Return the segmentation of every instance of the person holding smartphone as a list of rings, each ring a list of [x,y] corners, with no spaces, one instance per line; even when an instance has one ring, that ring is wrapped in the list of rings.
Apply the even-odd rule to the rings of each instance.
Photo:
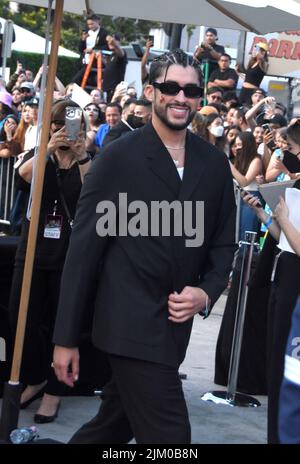
[[[108,48],[106,39],[109,32],[101,26],[101,20],[99,16],[93,14],[88,16],[86,22],[87,30],[82,31],[79,43],[79,49],[83,65],[79,71],[76,74],[71,81],[76,83],[80,85],[87,66],[89,62],[91,54],[96,50],[107,50]]]
[[[147,66],[147,64],[150,52],[151,47],[153,47],[153,40],[151,40],[150,35],[148,39],[146,42],[144,53],[142,57],[141,64],[141,79],[143,86],[147,84],[149,77],[149,72]]]
[[[69,100],[61,100],[53,105],[51,113],[51,119],[48,145],[47,150],[48,156],[45,169],[45,176],[38,230],[38,235],[30,294],[21,373],[21,381],[26,386],[21,396],[21,409],[26,408],[29,404],[40,396],[44,397],[34,418],[35,423],[50,423],[57,417],[60,401],[60,395],[65,394],[66,390],[64,386],[58,382],[51,369],[50,362],[53,348],[51,340],[58,299],[61,275],[72,227],[72,223],[84,176],[91,163],[85,152],[84,121],[75,141],[68,141],[65,130],[65,108],[71,106],[78,107],[75,103]],[[16,254],[13,279],[10,298],[9,310],[12,333],[15,333],[24,268],[30,222],[24,213],[21,235]],[[19,189],[29,198],[30,185],[32,181],[34,154],[34,148],[26,153],[17,171],[16,180]]]
[[[258,207],[258,200],[249,193],[245,194],[243,199],[253,210],[257,216],[266,226],[277,242],[278,253],[275,259],[272,275],[272,289],[269,301],[268,334],[268,433],[268,443],[279,443],[278,432],[278,409],[280,388],[283,377],[285,350],[291,323],[291,319],[300,291],[300,183],[298,179],[292,188],[286,189],[285,199],[280,198],[277,206],[272,216],[268,215],[262,208]],[[300,159],[300,124],[295,124],[287,128],[287,141],[289,150],[296,158]]]
[[[240,104],[245,104],[251,107],[251,98],[253,91],[259,88],[262,81],[267,72],[268,68],[268,44],[264,42],[260,42],[254,46],[252,52],[252,56],[249,61],[245,75],[241,71],[241,66],[239,65],[236,66],[236,70],[240,77],[244,79],[244,81],[239,98]]]
[[[221,57],[225,52],[225,48],[221,45],[217,45],[218,35],[217,30],[211,27],[206,30],[205,37],[204,41],[196,48],[194,55],[195,58],[202,62],[207,62],[209,67],[208,74],[209,78],[213,71],[218,70],[218,62]]]

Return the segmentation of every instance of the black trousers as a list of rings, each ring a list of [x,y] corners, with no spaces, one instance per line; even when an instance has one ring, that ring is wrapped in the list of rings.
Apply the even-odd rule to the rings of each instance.
[[[244,104],[250,106],[252,105],[252,102],[251,97],[253,93],[255,90],[255,88],[248,88],[242,87],[239,97],[239,102],[242,106]]]
[[[181,382],[177,368],[135,359],[112,355],[108,355],[113,374],[112,379],[103,389],[103,399],[97,415],[89,422],[79,429],[71,439],[69,443],[76,444],[121,444],[128,443],[133,437],[138,444],[189,444],[191,439],[190,425]]]
[[[291,324],[291,319],[300,291],[300,258],[293,253],[285,252],[280,256],[278,261],[275,278],[272,289],[269,306],[268,329],[268,428],[268,443],[276,444],[279,443],[278,430],[278,412],[280,388],[283,379],[285,351]]]
[[[38,385],[47,379],[46,393],[60,396],[66,391],[67,387],[58,381],[51,367],[53,349],[52,338],[59,295],[61,275],[61,270],[41,270],[35,269],[33,273],[32,280],[28,311],[20,378],[24,385]],[[16,328],[23,275],[23,266],[16,266],[13,278],[9,307],[10,322],[13,335]]]

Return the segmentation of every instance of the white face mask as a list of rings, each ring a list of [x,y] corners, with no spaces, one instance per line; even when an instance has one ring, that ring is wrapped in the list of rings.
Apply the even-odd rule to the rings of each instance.
[[[222,137],[224,133],[224,128],[221,124],[221,126],[212,126],[209,130],[211,134],[218,138],[218,137]]]

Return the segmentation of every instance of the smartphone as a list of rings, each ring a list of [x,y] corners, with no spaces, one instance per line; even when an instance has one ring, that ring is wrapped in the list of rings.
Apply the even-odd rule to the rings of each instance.
[[[239,185],[235,184],[235,186],[240,192],[242,197],[243,196],[249,194],[253,196],[251,193],[245,190]],[[259,199],[257,199],[258,203],[257,202],[256,207],[261,208],[262,208],[262,204],[261,204]]]
[[[67,135],[67,140],[71,141],[75,141],[79,132],[81,127],[82,115],[82,109],[78,107],[67,106],[65,110],[65,131]]]
[[[143,52],[143,51],[140,45],[136,43],[133,43],[131,44],[137,57],[140,58],[142,58],[144,53]]]
[[[152,42],[154,45],[154,35],[149,35],[148,38],[148,40]]]
[[[271,133],[272,130],[271,129],[268,123],[264,124],[262,124],[262,128],[263,128],[265,132],[270,133]]]

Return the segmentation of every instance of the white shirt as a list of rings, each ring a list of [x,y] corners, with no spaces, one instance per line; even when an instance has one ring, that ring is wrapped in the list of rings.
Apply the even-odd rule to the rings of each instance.
[[[177,170],[179,175],[182,181],[184,172],[184,167],[177,167]]]
[[[24,151],[30,150],[36,147],[37,145],[37,126],[29,126],[26,131],[25,134]]]
[[[287,188],[285,192],[285,201],[289,210],[289,219],[295,228],[300,232],[300,190],[295,188]],[[281,231],[278,246],[281,250],[296,253],[290,245],[283,231]]]
[[[89,30],[87,39],[86,40],[86,48],[91,49],[95,47],[97,36],[100,30],[100,26],[96,31],[90,30]],[[91,54],[86,53],[85,56],[85,63],[87,64],[89,63],[90,55]]]

